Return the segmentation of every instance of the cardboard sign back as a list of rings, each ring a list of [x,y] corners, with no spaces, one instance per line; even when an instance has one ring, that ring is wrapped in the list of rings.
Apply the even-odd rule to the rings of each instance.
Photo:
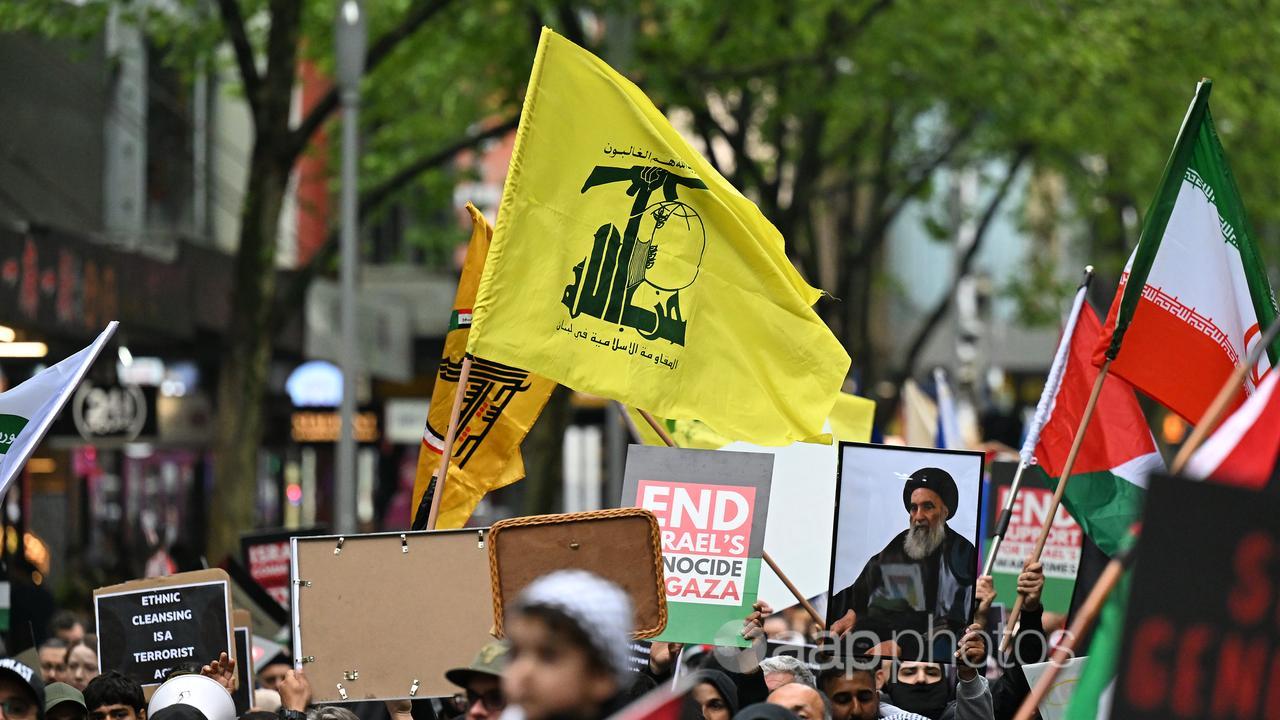
[[[492,526],[489,551],[493,600],[493,620],[498,636],[502,638],[505,606],[514,602],[522,590],[540,576],[559,570],[573,568],[587,570],[620,586],[630,598],[635,613],[634,638],[650,638],[662,633],[667,621],[659,529],[655,516],[648,510],[625,508],[579,513],[524,517],[501,521]]]
[[[490,589],[485,530],[463,530],[294,538],[292,559],[294,658],[303,663],[317,703],[451,696],[459,690],[443,677],[446,670],[469,665],[476,653],[491,638]]]

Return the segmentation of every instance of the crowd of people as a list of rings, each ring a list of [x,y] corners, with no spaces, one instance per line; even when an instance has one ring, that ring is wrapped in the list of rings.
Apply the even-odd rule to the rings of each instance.
[[[1028,598],[1011,654],[994,659],[993,640],[979,624],[971,625],[958,643],[953,663],[915,662],[875,656],[842,657],[818,650],[807,657],[786,653],[740,662],[775,639],[797,641],[796,632],[765,604],[759,602],[743,623],[743,636],[753,641],[753,648],[726,653],[662,642],[650,643],[647,665],[637,669],[632,660],[632,611],[630,599],[621,588],[584,570],[561,570],[537,579],[510,608],[504,625],[506,638],[482,646],[469,666],[447,671],[446,679],[459,688],[455,697],[430,701],[392,700],[377,710],[381,720],[597,720],[623,713],[638,720],[633,702],[653,691],[674,692],[683,697],[682,720],[870,720],[874,718],[984,720],[1010,719],[1029,690],[1019,665],[1047,656],[1038,600],[1044,577],[1038,565],[1030,565],[1018,581]],[[19,656],[0,659],[0,720],[362,720],[369,717],[367,705],[359,715],[343,705],[313,705],[307,676],[282,653],[263,664],[256,674],[252,708],[238,715],[231,697],[236,685],[235,661],[224,654],[205,665],[176,665],[148,701],[139,682],[116,671],[98,675],[96,640],[73,614],[56,615],[47,640]],[[995,600],[992,582],[984,576],[977,586],[983,606]]]

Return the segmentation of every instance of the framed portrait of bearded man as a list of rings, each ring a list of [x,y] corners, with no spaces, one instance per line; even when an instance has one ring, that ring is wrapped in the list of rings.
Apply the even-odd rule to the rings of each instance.
[[[840,636],[837,646],[845,656],[876,656],[934,662],[954,662],[954,653],[974,614],[976,581],[981,562],[976,547],[981,506],[984,453],[842,442],[839,451],[830,590],[827,612],[827,629]]]

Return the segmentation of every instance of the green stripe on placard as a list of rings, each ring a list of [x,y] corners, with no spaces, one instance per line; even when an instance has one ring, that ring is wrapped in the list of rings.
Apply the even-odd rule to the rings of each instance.
[[[751,644],[741,636],[742,627],[758,596],[761,558],[747,558],[745,590],[741,605],[725,605],[668,601],[668,621],[666,630],[653,641],[745,647]]]

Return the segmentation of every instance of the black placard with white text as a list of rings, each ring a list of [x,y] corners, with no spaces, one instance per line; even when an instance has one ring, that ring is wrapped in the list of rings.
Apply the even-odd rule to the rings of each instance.
[[[228,583],[225,579],[187,584],[161,584],[113,591],[110,587],[94,595],[98,634],[100,671],[105,673],[116,669],[145,686],[160,684],[170,669],[185,662],[208,663],[224,652],[231,654],[231,625],[228,610]]]

